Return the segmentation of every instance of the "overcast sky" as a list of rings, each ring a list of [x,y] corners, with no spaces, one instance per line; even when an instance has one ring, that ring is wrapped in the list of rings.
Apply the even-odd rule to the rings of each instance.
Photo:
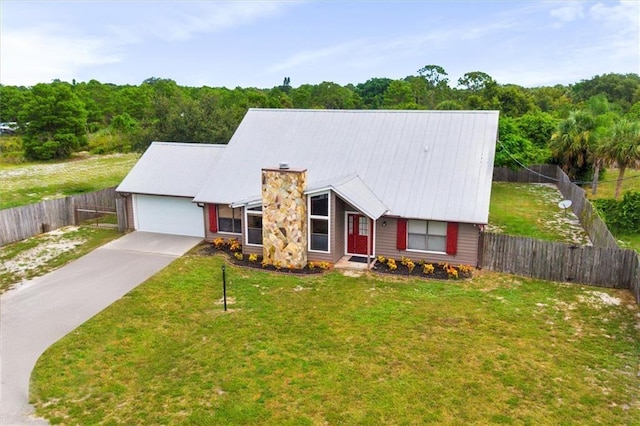
[[[181,85],[269,88],[281,84],[285,76],[290,77],[292,86],[330,81],[341,84],[360,83],[374,77],[403,78],[430,64],[441,65],[448,73],[452,87],[465,72],[484,71],[502,84],[513,83],[529,87],[573,83],[604,73],[640,73],[640,1],[405,1],[46,1],[0,0],[0,83],[6,85],[30,85],[55,79],[138,85],[149,77],[169,78]]]

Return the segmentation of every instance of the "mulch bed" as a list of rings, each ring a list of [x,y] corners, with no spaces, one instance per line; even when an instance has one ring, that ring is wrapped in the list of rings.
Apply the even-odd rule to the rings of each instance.
[[[242,260],[235,257],[234,252],[227,247],[220,249],[217,248],[212,245],[209,245],[200,251],[201,254],[206,255],[225,254],[229,263],[239,266],[256,269],[284,273],[307,275],[320,274],[326,271],[318,267],[311,269],[307,266],[301,269],[284,267],[277,268],[273,265],[262,265],[263,256],[258,255],[256,261],[249,261],[249,255],[244,255]]]
[[[392,270],[386,263],[382,263],[377,261],[372,269],[375,272],[397,276],[406,276],[445,280],[466,279],[472,277],[472,271],[466,269],[468,268],[451,267],[443,263],[436,263],[432,264],[434,269],[432,273],[426,274],[423,271],[423,266],[416,263],[414,269],[410,272],[408,267],[404,265],[399,261],[396,261],[397,269]],[[445,268],[451,268],[455,269],[458,275],[451,277]]]
[[[469,268],[450,266],[445,263],[433,263],[433,272],[426,274],[423,271],[423,265],[416,263],[414,269],[410,272],[408,267],[399,260],[396,261],[397,269],[390,269],[387,262],[382,263],[377,260],[371,270],[378,273],[396,276],[415,277],[445,280],[466,279],[472,277],[472,270]],[[301,269],[291,268],[285,267],[277,268],[273,265],[262,265],[263,256],[258,255],[256,261],[249,261],[249,255],[244,255],[242,261],[234,256],[235,252],[231,251],[229,247],[217,248],[213,245],[209,244],[198,253],[209,256],[217,254],[222,254],[226,255],[227,261],[232,264],[242,267],[284,273],[306,275],[320,274],[327,271],[319,267],[309,268],[308,265]],[[448,268],[450,272],[453,268],[457,273],[457,277],[451,275],[447,270]]]

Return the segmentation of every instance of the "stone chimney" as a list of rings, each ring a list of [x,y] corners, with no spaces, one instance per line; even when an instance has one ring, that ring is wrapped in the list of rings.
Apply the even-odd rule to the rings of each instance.
[[[304,191],[306,187],[306,170],[288,168],[288,163],[280,163],[279,169],[262,169],[262,192],[263,258],[266,263],[282,267],[303,268],[307,263],[307,225],[306,202]]]

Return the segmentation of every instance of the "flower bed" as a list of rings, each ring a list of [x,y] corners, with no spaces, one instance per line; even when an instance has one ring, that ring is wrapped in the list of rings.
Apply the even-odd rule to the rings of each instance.
[[[241,252],[242,247],[238,241],[234,239],[225,240],[220,238],[214,240],[212,244],[203,250],[204,253],[210,255],[218,253],[223,253],[227,255],[229,262],[239,266],[279,272],[299,274],[316,274],[321,273],[331,268],[331,264],[327,262],[310,262],[303,268],[294,268],[287,265],[274,265],[263,262],[263,256],[255,254],[248,255]]]
[[[374,265],[373,270],[377,272],[401,276],[412,276],[436,279],[460,279],[471,278],[473,267],[466,265],[455,266],[442,262],[433,264],[422,261],[416,263],[412,260],[404,257],[399,261],[394,259],[378,256]]]

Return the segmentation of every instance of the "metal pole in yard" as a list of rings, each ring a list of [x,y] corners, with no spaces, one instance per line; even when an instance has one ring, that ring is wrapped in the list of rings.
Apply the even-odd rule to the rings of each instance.
[[[224,311],[227,311],[226,289],[226,265],[223,265],[222,268],[223,288],[223,295]]]

